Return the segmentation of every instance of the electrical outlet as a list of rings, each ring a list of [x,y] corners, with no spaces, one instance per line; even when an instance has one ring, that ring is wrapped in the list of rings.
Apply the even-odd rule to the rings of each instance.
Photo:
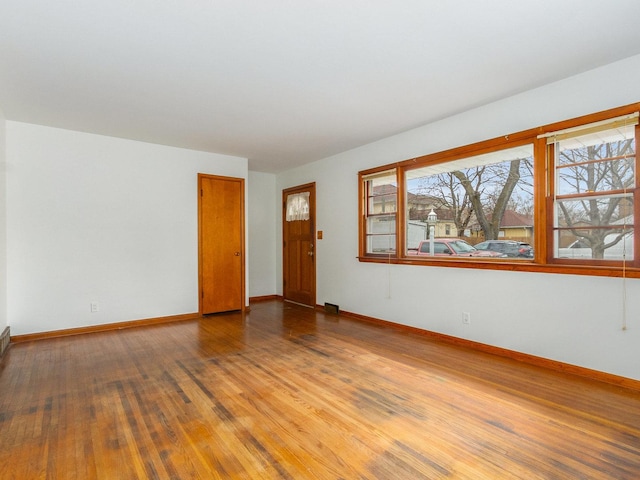
[[[99,303],[97,302],[91,302],[90,307],[91,312],[94,313],[99,312]]]
[[[463,312],[462,315],[462,323],[466,325],[470,325],[470,313],[468,312]]]

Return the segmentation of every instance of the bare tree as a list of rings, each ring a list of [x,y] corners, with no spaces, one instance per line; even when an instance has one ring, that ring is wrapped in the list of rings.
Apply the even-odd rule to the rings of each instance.
[[[470,222],[473,217],[473,209],[471,204],[471,200],[466,190],[460,191],[457,182],[454,181],[454,176],[450,174],[440,174],[441,179],[446,185],[449,201],[450,199],[450,207],[452,211],[454,224],[456,226],[457,236],[463,236],[465,231],[468,227]]]
[[[557,203],[561,226],[569,227],[571,232],[590,244],[593,259],[602,259],[606,249],[620,242],[628,232],[624,228],[625,221],[633,210],[633,201],[631,196],[624,193],[629,188],[633,187],[634,180],[635,152],[633,139],[624,140],[563,150],[559,152],[557,193],[560,197],[564,194],[584,194],[577,200],[559,198]]]
[[[457,231],[457,236],[463,236],[473,217],[473,210],[470,198],[467,192],[461,188],[459,183],[452,173],[445,173],[429,178],[428,189],[431,195],[438,198],[441,208],[445,209],[451,212],[452,218]]]
[[[458,236],[462,236],[471,223],[475,220],[483,231],[486,239],[497,239],[500,229],[500,224],[507,207],[526,215],[532,210],[532,159],[516,159],[516,160],[484,165],[423,177],[420,184],[420,192],[439,199],[440,204],[452,213],[452,219],[456,227]],[[517,188],[520,194],[514,197]]]
[[[495,165],[480,167],[476,167],[475,171],[470,175],[469,170],[473,171],[475,169],[470,169],[465,173],[461,171],[455,171],[451,174],[456,177],[469,197],[474,212],[477,220],[487,239],[497,239],[500,229],[500,223],[508,204],[512,194],[520,178],[520,158],[509,162],[508,172],[503,182],[497,182],[496,179],[502,176],[500,170]],[[482,174],[478,174],[481,170],[483,174],[487,169],[494,170],[494,175],[491,176],[490,184],[493,188],[491,196],[494,198],[493,207],[490,211],[483,206],[482,190],[479,188],[482,182]],[[475,185],[473,180],[475,176]]]

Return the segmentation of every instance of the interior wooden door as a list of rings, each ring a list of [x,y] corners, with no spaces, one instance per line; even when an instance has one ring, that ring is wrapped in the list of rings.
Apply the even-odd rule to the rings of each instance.
[[[244,258],[244,179],[199,174],[198,178],[199,188],[199,232],[200,314],[207,314],[238,310],[243,310],[245,305],[244,298],[245,293],[244,278],[245,263]]]
[[[283,296],[286,300],[310,306],[315,306],[316,298],[316,269],[315,226],[315,182],[297,187],[283,190]],[[287,210],[288,200],[295,199],[297,195],[307,198],[308,192],[308,219],[300,220],[287,220]]]

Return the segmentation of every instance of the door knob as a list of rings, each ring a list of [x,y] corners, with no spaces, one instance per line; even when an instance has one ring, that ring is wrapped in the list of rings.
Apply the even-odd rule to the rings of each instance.
[[[240,252],[235,252],[234,255],[236,256],[240,256]]]

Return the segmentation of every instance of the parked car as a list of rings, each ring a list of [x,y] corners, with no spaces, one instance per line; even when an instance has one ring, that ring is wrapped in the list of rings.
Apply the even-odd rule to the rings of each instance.
[[[529,243],[511,240],[488,240],[475,245],[476,249],[484,251],[492,251],[502,253],[507,257],[516,258],[533,258],[533,248]]]
[[[435,238],[433,242],[434,246],[434,256],[453,256],[484,257],[505,257],[501,253],[490,251],[482,251],[478,250],[462,239],[454,238]],[[413,255],[426,256],[430,255],[430,240],[422,240],[416,250],[409,250],[408,254]]]

